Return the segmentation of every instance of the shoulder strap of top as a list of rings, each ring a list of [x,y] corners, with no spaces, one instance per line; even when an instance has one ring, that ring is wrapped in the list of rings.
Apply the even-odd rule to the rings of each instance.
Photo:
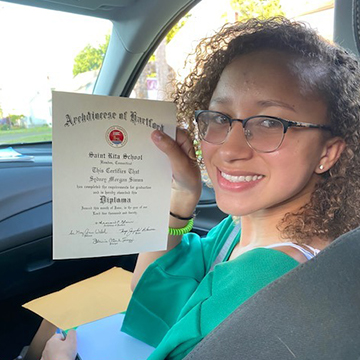
[[[223,246],[212,264],[209,271],[212,271],[217,264],[223,262],[235,238],[239,232],[241,228],[241,223],[237,223],[234,227],[234,228],[226,240]]]
[[[310,246],[311,245],[303,244],[303,246],[305,246],[311,250],[313,253],[315,257],[320,251],[319,249],[316,249]]]
[[[303,244],[305,245],[300,246],[300,245],[289,242],[284,242],[282,243],[278,243],[266,246],[263,248],[274,248],[284,246],[289,246],[295,248],[301,252],[307,259],[308,260],[312,259],[315,256],[321,251],[308,245]],[[306,246],[309,250],[308,250],[301,246]]]

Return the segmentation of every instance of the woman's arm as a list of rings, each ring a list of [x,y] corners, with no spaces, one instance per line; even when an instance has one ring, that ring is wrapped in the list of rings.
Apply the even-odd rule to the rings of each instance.
[[[167,155],[171,163],[173,177],[170,208],[171,212],[181,217],[187,217],[192,216],[201,194],[201,180],[200,171],[197,165],[193,146],[190,138],[185,130],[177,129],[176,140],[174,140],[165,134],[159,131],[154,131],[152,135],[152,139],[158,148]],[[133,291],[143,273],[150,264],[163,255],[175,247],[180,243],[182,236],[169,236],[167,250],[139,254],[131,284]],[[169,226],[173,228],[182,228],[189,222],[175,218],[170,215],[169,222]]]

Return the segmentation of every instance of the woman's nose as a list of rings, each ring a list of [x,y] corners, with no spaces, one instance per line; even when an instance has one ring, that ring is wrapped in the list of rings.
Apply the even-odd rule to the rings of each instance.
[[[241,159],[247,159],[253,157],[253,150],[248,144],[245,136],[243,127],[241,122],[234,122],[232,126],[225,141],[221,146],[219,150],[226,161],[231,161]]]

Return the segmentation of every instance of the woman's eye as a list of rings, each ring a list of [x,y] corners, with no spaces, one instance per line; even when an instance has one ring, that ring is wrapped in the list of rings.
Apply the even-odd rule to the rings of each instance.
[[[213,119],[214,123],[219,124],[227,124],[228,122],[227,118],[223,116],[219,115],[220,116],[215,116]]]
[[[259,125],[266,128],[277,128],[282,127],[282,125],[280,121],[271,119],[262,119]]]

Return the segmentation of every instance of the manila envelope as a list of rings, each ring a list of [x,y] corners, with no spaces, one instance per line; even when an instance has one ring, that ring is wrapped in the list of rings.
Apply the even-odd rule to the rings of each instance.
[[[130,284],[132,273],[115,267],[98,275],[71,285],[59,291],[39,298],[31,301],[23,305],[23,307],[32,311],[56,326],[64,330],[82,325],[126,310],[132,294]]]

